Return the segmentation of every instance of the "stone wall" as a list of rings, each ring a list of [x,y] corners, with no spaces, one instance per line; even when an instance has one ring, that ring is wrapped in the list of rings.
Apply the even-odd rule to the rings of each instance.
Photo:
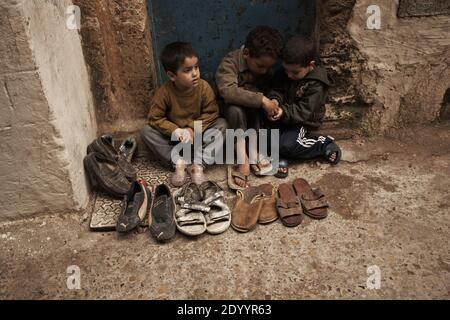
[[[352,17],[348,25],[349,33],[356,43],[359,50],[367,62],[368,73],[362,73],[361,77],[366,89],[374,98],[375,104],[364,117],[362,127],[368,132],[382,132],[393,127],[430,123],[438,119],[446,90],[450,87],[450,36],[450,20],[448,15],[441,15],[425,17],[403,18],[397,18],[398,1],[380,0],[376,2],[381,10],[381,30],[368,30],[366,26],[367,15],[365,10],[374,2],[369,0],[358,0],[353,10]]]
[[[66,29],[66,7],[72,3],[68,0],[7,0],[0,3],[0,33],[2,37],[0,44],[0,125],[2,152],[0,164],[0,220],[15,219],[41,213],[83,208],[87,203],[89,198],[82,163],[87,144],[96,134],[93,100],[89,88],[88,76],[83,57],[78,32]]]
[[[329,112],[331,109],[329,120],[337,127],[351,127],[361,133],[370,135],[383,133],[391,128],[411,125],[431,123],[447,114],[443,95],[450,86],[450,69],[448,68],[450,47],[450,20],[448,15],[442,15],[425,17],[397,18],[398,1],[382,0],[376,2],[365,0],[321,0],[321,9],[321,51],[324,63],[336,81],[336,86],[330,91]],[[376,3],[381,9],[381,29],[369,30],[367,26],[368,13],[366,8]]]
[[[347,26],[352,15],[356,0],[318,0],[318,20],[320,39],[320,48],[321,60],[328,72],[335,81],[335,85],[330,89],[327,107],[327,116],[324,126],[327,128],[336,128],[339,132],[346,128],[349,132],[344,136],[351,137],[360,126],[361,119],[370,106],[372,101],[361,79],[361,74],[367,74],[366,60],[360,52],[355,41],[350,35]]]
[[[146,0],[119,1],[109,0],[73,0],[81,9],[81,31],[84,54],[89,68],[92,89],[95,99],[99,133],[114,131],[121,131],[132,132],[141,128],[146,122],[152,91],[156,84],[150,36]]]

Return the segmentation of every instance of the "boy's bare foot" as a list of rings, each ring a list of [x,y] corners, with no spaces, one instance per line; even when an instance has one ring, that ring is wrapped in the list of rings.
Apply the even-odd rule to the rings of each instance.
[[[190,170],[189,171],[193,182],[198,185],[206,181],[206,178],[205,178],[203,166],[198,164],[193,164],[190,168]]]
[[[179,187],[183,185],[186,181],[186,168],[187,166],[185,162],[183,161],[181,161],[177,163],[175,167],[175,172],[172,174],[171,179],[171,184],[175,187]]]
[[[336,152],[333,152],[328,159],[329,159],[330,162],[335,162],[336,158]]]
[[[278,170],[278,172],[284,174],[288,173],[288,168],[286,168],[280,167]]]
[[[271,164],[271,163],[267,158],[260,155],[259,154],[259,159],[256,164],[252,164],[250,165],[252,172],[256,174],[256,175],[262,171],[265,168],[269,167]]]
[[[250,171],[249,164],[247,163],[243,164],[238,165],[237,170],[239,172],[243,175],[247,177],[250,175]],[[234,180],[237,185],[243,188],[249,187],[248,186],[247,181],[242,179],[238,177],[234,177]]]
[[[334,142],[329,144],[326,147],[325,157],[328,162],[333,165],[335,165],[340,161],[342,152],[338,145]]]

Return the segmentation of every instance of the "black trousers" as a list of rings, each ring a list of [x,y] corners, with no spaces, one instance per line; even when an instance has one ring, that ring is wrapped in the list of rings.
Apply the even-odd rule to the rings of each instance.
[[[334,138],[329,136],[325,137],[316,133],[310,133],[304,126],[297,129],[292,128],[286,129],[281,132],[279,150],[281,159],[282,158],[297,160],[305,160],[326,156],[326,146],[332,143],[335,143]]]

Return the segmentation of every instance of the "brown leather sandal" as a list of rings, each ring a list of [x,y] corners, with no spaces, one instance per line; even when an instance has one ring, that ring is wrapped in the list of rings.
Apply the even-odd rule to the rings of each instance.
[[[261,201],[263,202],[260,214],[258,219],[258,223],[263,224],[267,224],[277,220],[278,216],[276,208],[276,195],[275,188],[271,183],[268,183],[257,186],[263,193],[263,197]]]
[[[244,190],[237,190],[237,200],[234,208],[232,213],[232,217],[231,224],[234,229],[241,232],[247,232],[252,230],[257,224],[263,202],[259,200],[263,197],[263,193],[260,188],[256,187],[249,187]]]
[[[302,207],[300,202],[291,184],[284,183],[279,185],[278,189],[277,208],[280,218],[283,224],[288,227],[293,227],[298,226],[302,222],[304,217]]]
[[[314,219],[322,219],[327,217],[329,204],[325,198],[325,196],[319,188],[313,190],[307,181],[300,178],[298,178],[293,181],[293,186],[298,198],[301,203],[303,208],[303,212],[310,217]]]

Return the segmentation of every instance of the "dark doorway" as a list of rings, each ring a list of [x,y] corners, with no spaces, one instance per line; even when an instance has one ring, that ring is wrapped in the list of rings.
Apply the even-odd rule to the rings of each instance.
[[[152,37],[155,59],[156,70],[159,84],[167,80],[164,71],[159,61],[160,52],[165,45],[174,41],[186,41],[191,42],[199,55],[202,77],[208,81],[212,81],[216,69],[220,61],[227,52],[239,48],[244,42],[246,36],[251,29],[258,25],[268,25],[280,30],[285,37],[298,33],[308,35],[312,34],[315,18],[315,0],[254,0],[250,1],[238,0],[213,0],[209,1],[201,0],[180,1],[170,0],[148,0],[152,32]]]

